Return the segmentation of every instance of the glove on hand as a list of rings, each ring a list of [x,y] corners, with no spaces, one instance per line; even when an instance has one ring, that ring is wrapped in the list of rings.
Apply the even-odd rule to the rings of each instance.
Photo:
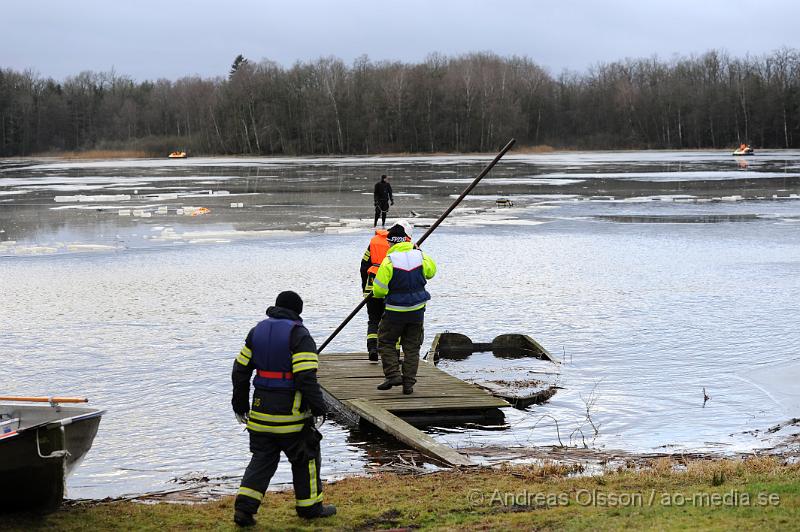
[[[247,423],[249,418],[248,413],[241,414],[235,413],[235,417],[238,423],[242,424],[246,424]]]

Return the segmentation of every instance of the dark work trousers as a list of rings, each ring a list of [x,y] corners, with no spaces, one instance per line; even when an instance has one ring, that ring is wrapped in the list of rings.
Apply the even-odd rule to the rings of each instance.
[[[391,379],[402,376],[404,384],[415,385],[419,361],[419,354],[424,335],[423,322],[409,322],[395,321],[384,317],[380,322],[378,334],[378,348],[382,363],[384,374],[387,379]],[[403,352],[402,373],[399,359],[399,355],[396,345],[399,339],[402,346]]]
[[[378,337],[378,330],[380,321],[385,309],[385,298],[380,298],[370,297],[366,304],[368,316],[367,337],[367,348],[368,352],[377,351]]]
[[[375,217],[374,226],[377,226],[377,222],[379,217],[381,218],[382,227],[385,226],[385,222],[387,214],[389,210],[389,200],[379,200],[375,206]]]
[[[319,440],[309,436],[309,431],[283,435],[250,433],[250,447],[252,458],[244,473],[240,488],[235,500],[235,509],[250,514],[255,514],[278,466],[281,451],[286,455],[292,466],[293,481],[297,514],[303,516],[314,515],[322,506],[322,486],[320,478],[320,461],[321,457]]]

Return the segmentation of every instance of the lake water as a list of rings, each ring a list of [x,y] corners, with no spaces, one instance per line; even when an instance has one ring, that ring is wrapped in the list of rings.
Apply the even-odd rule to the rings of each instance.
[[[800,151],[775,151],[742,160],[721,152],[623,152],[508,155],[423,246],[440,264],[426,318],[426,350],[437,331],[461,332],[482,343],[508,331],[529,334],[565,363],[553,368],[531,359],[500,360],[487,353],[441,364],[450,373],[475,381],[526,377],[538,371],[558,372],[559,391],[548,403],[520,411],[508,409],[504,428],[431,429],[436,438],[456,447],[548,445],[558,443],[635,451],[696,450],[735,452],[772,446],[786,438],[788,429],[768,434],[765,430],[800,414],[800,309]],[[390,174],[396,200],[389,216],[413,219],[418,237],[492,157],[488,156],[212,159],[111,161],[0,160],[0,391],[17,395],[85,395],[106,412],[92,450],[68,482],[70,497],[101,497],[163,489],[175,478],[197,474],[229,478],[232,489],[248,460],[247,437],[230,412],[230,368],[246,334],[281,290],[294,289],[305,298],[305,323],[320,344],[359,301],[358,263],[372,233],[372,185],[382,173]],[[324,476],[333,477],[361,473],[384,445],[335,422],[324,425]],[[365,316],[358,316],[325,351],[364,350]],[[288,483],[291,473],[283,462],[275,482]],[[496,206],[498,197],[511,199],[512,207]],[[596,432],[586,420],[587,403]]]

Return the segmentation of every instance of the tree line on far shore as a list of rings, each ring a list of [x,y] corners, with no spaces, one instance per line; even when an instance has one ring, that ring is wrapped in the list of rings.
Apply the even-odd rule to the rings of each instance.
[[[0,157],[59,151],[102,150],[134,150],[157,156],[178,148],[193,154],[238,154],[257,155],[414,153],[493,151],[514,136],[520,145],[586,149],[670,149],[727,148],[744,143],[767,148],[800,148],[800,52],[786,47],[764,56],[737,58],[720,51],[668,60],[641,58],[600,64],[583,73],[566,71],[555,77],[527,57],[501,57],[487,52],[454,57],[432,54],[423,63],[375,62],[363,56],[348,66],[336,57],[285,66],[266,60],[256,63],[238,55],[227,76],[208,79],[198,77],[138,82],[114,72],[87,72],[59,81],[29,72],[0,69]]]

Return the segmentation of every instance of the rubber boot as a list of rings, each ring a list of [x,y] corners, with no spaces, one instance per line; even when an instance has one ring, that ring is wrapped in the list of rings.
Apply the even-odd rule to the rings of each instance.
[[[320,503],[318,503],[313,506],[308,508],[297,508],[297,513],[299,517],[307,519],[312,519],[329,517],[335,515],[337,512],[335,506],[331,504],[327,505]]]
[[[234,520],[235,524],[241,527],[248,527],[256,525],[256,520],[254,519],[253,514],[247,513],[240,510],[236,510],[234,514]]]
[[[398,377],[392,378],[387,378],[380,384],[377,387],[378,390],[388,390],[394,386],[399,386],[403,384],[402,378]]]
[[[379,362],[379,356],[377,344],[377,338],[371,338],[367,340],[368,357],[370,362]]]

